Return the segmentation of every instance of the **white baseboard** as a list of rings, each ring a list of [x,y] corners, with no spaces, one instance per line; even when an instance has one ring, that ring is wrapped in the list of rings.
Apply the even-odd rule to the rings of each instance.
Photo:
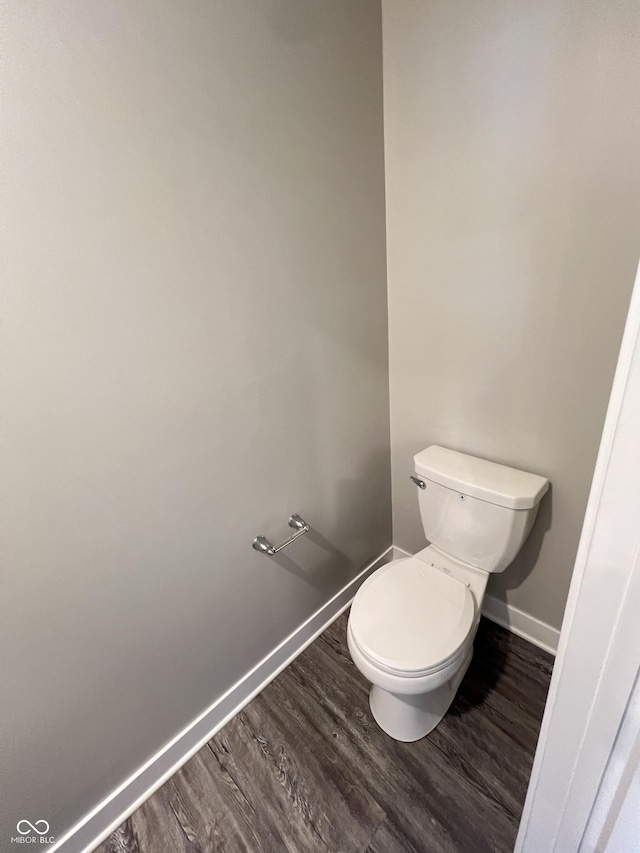
[[[486,594],[483,602],[482,615],[535,645],[555,655],[558,647],[560,631],[514,606]],[[393,545],[393,560],[411,556],[408,552]]]
[[[394,545],[392,548],[392,556],[394,560],[408,557],[412,556],[410,553]]]
[[[482,612],[485,617],[498,624],[535,645],[549,652],[555,656],[558,646],[560,631],[512,605],[488,595],[485,595]]]
[[[372,572],[394,558],[391,546],[328,601],[198,718],[179,734],[70,830],[48,849],[50,853],[89,853],[110,834],[264,688],[332,623],[348,607],[360,586]]]

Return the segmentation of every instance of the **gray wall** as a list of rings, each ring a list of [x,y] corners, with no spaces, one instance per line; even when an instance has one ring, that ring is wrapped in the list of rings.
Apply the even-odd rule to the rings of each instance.
[[[386,183],[389,298],[394,544],[414,552],[424,544],[414,487],[408,482],[413,453],[434,442],[550,476],[553,485],[528,545],[504,575],[493,578],[488,592],[554,626],[560,626],[640,246],[640,62],[640,7],[636,0],[599,0],[593,3],[474,0],[405,0],[401,3],[383,0]]]
[[[367,0],[240,0],[176,3],[165,0],[43,0],[12,4],[5,17],[4,67],[8,83],[5,113],[5,288],[3,309],[2,618],[3,689],[0,850],[20,818],[47,819],[57,837],[184,727],[391,542],[380,8]],[[257,533],[284,538],[290,512],[299,511],[315,530],[278,560],[260,556],[249,546]]]

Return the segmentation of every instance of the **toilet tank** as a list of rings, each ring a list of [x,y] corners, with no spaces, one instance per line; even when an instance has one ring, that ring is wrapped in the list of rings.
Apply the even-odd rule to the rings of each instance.
[[[414,458],[415,475],[426,484],[418,490],[420,511],[426,539],[438,548],[459,560],[489,572],[501,572],[513,561],[533,526],[540,502],[549,485],[547,478],[498,464],[434,445],[418,453]]]

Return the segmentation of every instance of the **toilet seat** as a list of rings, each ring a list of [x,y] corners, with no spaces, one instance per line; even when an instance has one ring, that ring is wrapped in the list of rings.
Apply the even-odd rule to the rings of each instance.
[[[362,654],[374,665],[389,673],[411,677],[423,676],[449,666],[459,656],[464,656],[466,650],[465,641],[471,633],[475,618],[475,608],[473,596],[465,584],[416,557],[393,561],[369,577],[358,591],[351,608],[349,626],[352,637]]]
[[[447,680],[447,674],[457,669],[461,660],[466,656],[469,644],[464,643],[451,655],[439,664],[419,670],[409,671],[392,667],[386,664],[379,659],[367,653],[358,643],[352,632],[349,628],[348,633],[349,647],[355,660],[352,644],[360,654],[362,661],[366,662],[373,671],[393,677],[407,683],[412,682],[424,682],[425,678],[434,678],[442,674],[446,677],[442,680]],[[375,679],[369,674],[370,680]]]

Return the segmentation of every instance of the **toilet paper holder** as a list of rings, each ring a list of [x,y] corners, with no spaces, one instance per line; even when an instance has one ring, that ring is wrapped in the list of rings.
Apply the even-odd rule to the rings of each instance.
[[[288,523],[289,527],[293,528],[297,531],[286,540],[276,547],[264,536],[260,535],[255,538],[252,543],[252,547],[259,552],[269,555],[273,555],[277,553],[310,530],[309,525],[302,519],[300,515],[294,513],[290,517]]]

